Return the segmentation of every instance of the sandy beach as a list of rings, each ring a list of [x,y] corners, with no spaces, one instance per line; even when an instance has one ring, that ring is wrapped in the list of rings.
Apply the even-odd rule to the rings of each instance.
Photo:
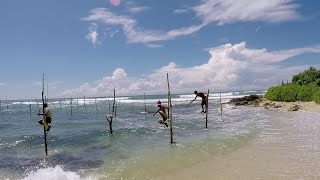
[[[278,109],[282,111],[287,111],[292,107],[296,105],[300,107],[299,110],[311,112],[316,112],[320,113],[320,104],[316,104],[314,101],[308,102],[299,102],[301,101],[295,102],[282,102],[270,101],[264,98],[263,98],[261,102],[259,104],[260,107],[265,107],[265,103],[272,104],[273,107],[268,106],[268,108],[273,109]]]
[[[319,150],[320,134],[318,131],[320,124],[319,112],[320,106],[312,102],[272,102],[263,100],[258,108],[262,108],[264,103],[275,103],[282,106],[278,108],[270,108],[266,110],[274,117],[258,137],[247,145],[227,154],[215,156],[194,166],[157,178],[158,179],[185,179],[230,180],[272,179],[309,179],[314,180],[320,178]],[[292,105],[297,105],[301,106],[301,110],[293,112],[287,112]],[[287,117],[283,119],[283,115]]]

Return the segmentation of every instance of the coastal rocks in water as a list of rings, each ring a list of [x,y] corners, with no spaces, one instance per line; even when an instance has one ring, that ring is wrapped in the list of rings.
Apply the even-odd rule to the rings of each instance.
[[[296,105],[294,105],[287,110],[289,111],[298,111],[301,107],[300,106],[295,104]]]
[[[261,101],[262,96],[258,95],[248,95],[250,96],[245,96],[241,98],[237,98],[231,99],[229,103],[233,104],[237,106],[242,105],[247,105],[258,106]]]

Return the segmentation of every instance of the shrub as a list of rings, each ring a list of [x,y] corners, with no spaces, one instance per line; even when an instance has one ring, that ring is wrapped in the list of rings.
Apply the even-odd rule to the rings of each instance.
[[[294,83],[301,85],[306,85],[310,84],[315,85],[319,87],[320,87],[320,71],[313,67],[309,67],[308,69],[303,72],[293,76],[292,81]]]
[[[318,91],[319,87],[318,89],[315,85],[306,85],[304,86],[300,86],[299,89],[297,96],[297,100],[300,101],[312,101],[314,97],[314,94]]]
[[[318,89],[315,93],[313,97],[313,101],[314,101],[319,104],[320,104],[320,90]]]
[[[288,83],[290,84],[286,84],[269,88],[269,89],[265,95],[265,96],[268,100],[277,101],[287,102],[302,101],[312,101],[314,97],[314,94],[320,89],[313,85],[307,85],[301,86],[297,84],[293,83]]]
[[[267,92],[265,93],[264,97],[269,100],[273,101],[277,101],[279,99],[280,89],[281,89],[280,86],[276,86],[269,88]]]
[[[293,76],[292,81],[292,83],[286,84],[282,82],[280,86],[276,86],[269,88],[266,94],[265,93],[265,98],[266,98],[273,101],[283,101],[287,102],[298,101],[310,101],[314,100],[315,102],[320,103],[320,71],[313,67],[310,67],[303,72]]]

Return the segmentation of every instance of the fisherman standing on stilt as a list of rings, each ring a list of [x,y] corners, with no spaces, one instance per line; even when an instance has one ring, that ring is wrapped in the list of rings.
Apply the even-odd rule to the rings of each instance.
[[[40,115],[44,115],[44,119],[41,119],[37,122],[39,122],[39,124],[43,125],[45,129],[45,132],[48,133],[51,127],[51,123],[52,113],[47,103],[45,103],[43,104],[44,108],[44,114],[37,114]]]
[[[202,99],[201,105],[202,109],[201,113],[202,112],[206,113],[206,112],[203,106],[204,105],[206,106],[206,110],[208,106],[207,101],[208,103],[207,97],[208,99],[207,95],[208,96],[206,93],[194,91],[194,94],[197,96],[188,104],[190,104],[194,101],[195,101],[197,97],[201,97]]]

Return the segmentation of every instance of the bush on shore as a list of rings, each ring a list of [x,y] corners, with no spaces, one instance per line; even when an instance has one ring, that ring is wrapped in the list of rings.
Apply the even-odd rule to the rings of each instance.
[[[320,90],[319,90],[314,94],[314,98],[313,99],[316,103],[320,104]]]
[[[293,76],[292,81],[292,83],[288,83],[286,84],[282,83],[280,86],[276,86],[269,88],[265,96],[268,100],[277,101],[287,102],[302,101],[315,101],[316,103],[320,103],[320,71],[313,67],[309,67],[308,69],[303,72]]]
[[[320,103],[320,88],[317,87],[313,85],[303,85],[301,86],[297,84],[293,83],[288,83],[290,84],[286,84],[269,88],[269,89],[265,95],[265,96],[268,100],[286,102],[302,101],[306,101],[306,102],[314,100],[318,103]]]

